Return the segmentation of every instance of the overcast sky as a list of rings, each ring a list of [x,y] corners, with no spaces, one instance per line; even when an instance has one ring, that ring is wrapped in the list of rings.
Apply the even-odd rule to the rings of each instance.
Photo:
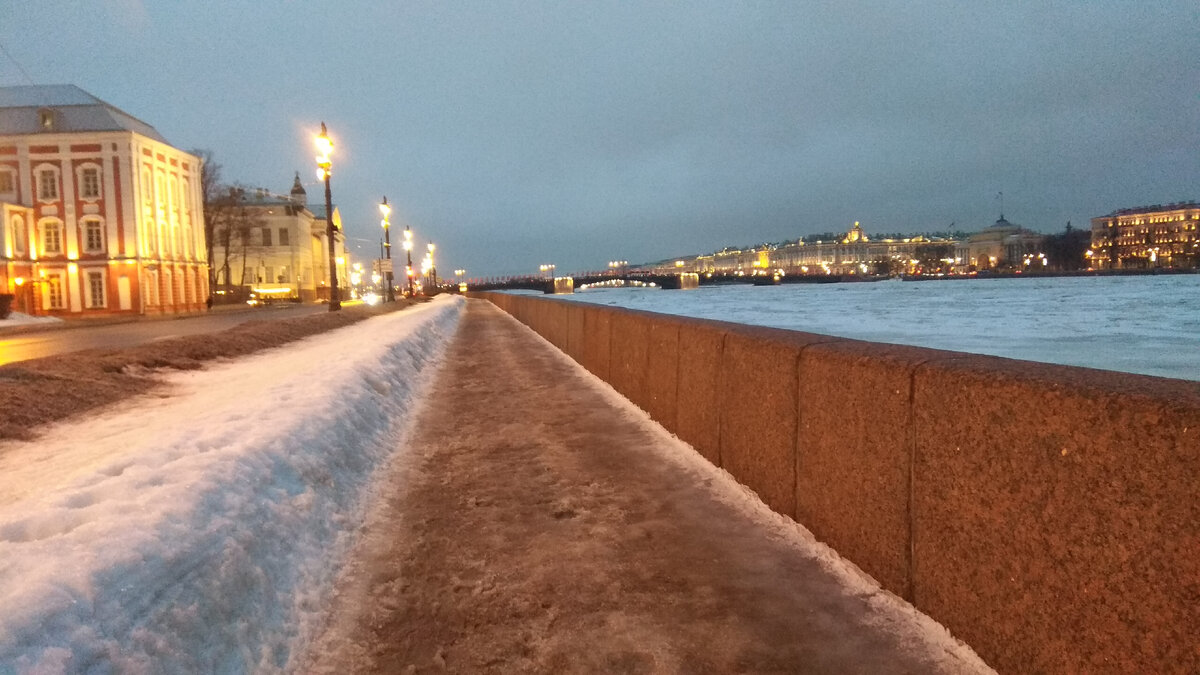
[[[439,272],[461,267],[474,275],[535,272],[541,263],[555,263],[560,271],[604,268],[614,258],[638,262],[845,229],[859,220],[868,233],[983,228],[998,218],[1002,191],[1007,219],[1049,233],[1123,207],[1200,199],[1200,13],[1194,0],[978,1],[597,2],[306,2],[274,0],[197,2],[10,0],[0,3],[1,85],[74,84],[153,125],[177,147],[211,149],[227,179],[286,193],[298,169],[312,200],[323,198],[315,176],[311,136],[325,120],[335,141],[333,196],[344,217],[351,250],[363,257],[377,256],[380,231],[377,204],[385,194],[397,210],[392,220],[437,243]]]

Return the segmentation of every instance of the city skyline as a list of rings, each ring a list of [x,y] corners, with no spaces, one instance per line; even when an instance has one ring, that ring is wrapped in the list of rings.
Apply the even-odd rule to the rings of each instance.
[[[1049,8],[1033,2],[965,7],[948,2],[914,8],[881,2],[852,9],[786,3],[745,5],[698,3],[677,7],[496,3],[481,7],[423,3],[394,8],[354,2],[323,10],[317,5],[277,2],[183,6],[113,0],[82,14],[68,3],[16,3],[0,10],[0,85],[75,84],[152,125],[176,147],[210,149],[228,180],[285,193],[298,170],[311,196],[318,191],[311,138],[324,120],[334,141],[332,192],[345,220],[349,247],[360,259],[378,255],[380,199],[393,203],[392,226],[411,225],[421,243],[436,241],[445,268],[465,268],[470,276],[536,272],[541,263],[564,269],[598,269],[611,260],[646,261],[840,229],[857,220],[870,232],[976,231],[994,222],[1001,209],[1011,221],[1048,233],[1122,208],[1197,199],[1200,114],[1193,85],[1200,68],[1180,43],[1198,21],[1190,2],[1147,6],[1115,2]]]

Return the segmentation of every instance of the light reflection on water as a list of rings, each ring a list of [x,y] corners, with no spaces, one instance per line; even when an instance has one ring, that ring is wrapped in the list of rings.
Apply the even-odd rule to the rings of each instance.
[[[760,287],[741,285],[706,287],[690,291],[623,288],[587,290],[559,298],[665,313],[784,328],[865,340],[927,347],[1194,380],[1200,380],[1200,274],[1163,276],[953,280],[914,282],[889,281],[827,284],[795,284]]]

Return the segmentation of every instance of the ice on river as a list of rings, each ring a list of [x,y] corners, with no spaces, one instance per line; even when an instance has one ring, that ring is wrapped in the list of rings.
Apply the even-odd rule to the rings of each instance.
[[[896,280],[866,283],[705,286],[691,292],[627,288],[586,290],[563,298],[687,316],[777,327],[844,337],[1200,381],[1200,274],[1159,276],[984,279],[903,282]]]

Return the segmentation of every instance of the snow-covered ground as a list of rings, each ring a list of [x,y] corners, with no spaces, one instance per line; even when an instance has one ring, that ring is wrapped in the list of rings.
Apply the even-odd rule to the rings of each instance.
[[[36,324],[47,324],[60,323],[64,320],[60,318],[47,316],[37,317],[22,313],[13,311],[5,318],[0,320],[0,328]]]
[[[947,280],[943,281],[804,284],[758,287],[746,285],[705,287],[692,291],[664,291],[657,289],[597,289],[556,297],[650,311],[776,327],[871,341],[911,345],[1200,381],[1200,274],[1154,276]]]
[[[372,480],[403,447],[414,407],[459,319],[463,299],[448,297],[204,370],[168,374],[169,394],[140,399],[80,421],[59,425],[36,442],[0,444],[0,672],[233,672],[283,670],[294,664],[321,626],[332,583],[368,507]]]

